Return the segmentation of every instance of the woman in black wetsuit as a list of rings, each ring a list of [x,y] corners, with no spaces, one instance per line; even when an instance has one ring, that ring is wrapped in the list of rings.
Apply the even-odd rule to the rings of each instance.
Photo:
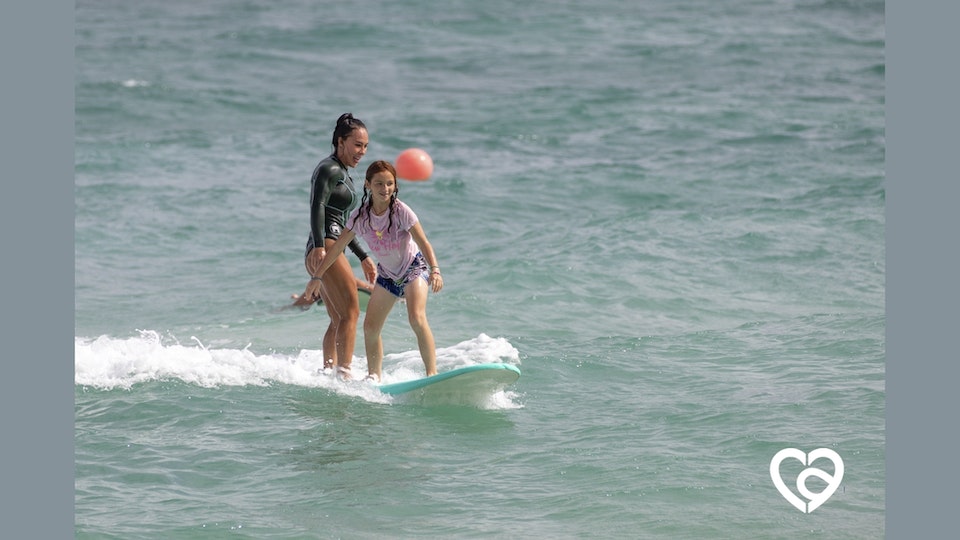
[[[313,173],[311,181],[310,211],[311,233],[306,244],[305,265],[312,280],[319,280],[315,273],[327,250],[340,235],[346,218],[359,201],[348,168],[356,167],[366,152],[369,140],[365,124],[348,112],[338,118],[332,139],[334,153],[319,162]],[[324,274],[319,292],[331,320],[323,339],[324,369],[335,368],[340,377],[349,379],[360,309],[355,277],[347,257],[341,254],[331,268]],[[360,258],[365,278],[372,283],[376,278],[376,265],[363,250],[355,238],[348,247]]]

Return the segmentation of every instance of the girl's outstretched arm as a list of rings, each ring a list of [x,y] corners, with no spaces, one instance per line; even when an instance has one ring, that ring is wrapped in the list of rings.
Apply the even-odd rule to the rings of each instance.
[[[438,262],[432,247],[426,236],[421,225],[418,221],[411,227],[410,231],[411,235],[430,267],[430,271],[429,282],[434,293],[439,292],[443,286],[443,281]]]

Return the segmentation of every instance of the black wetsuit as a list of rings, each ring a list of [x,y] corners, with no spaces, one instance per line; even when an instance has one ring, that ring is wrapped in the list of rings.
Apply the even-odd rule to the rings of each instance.
[[[315,237],[337,239],[342,232],[345,220],[358,202],[353,182],[346,167],[333,155],[329,155],[316,166],[311,179],[311,233],[307,241],[305,258],[315,246]],[[348,245],[361,262],[368,256],[355,237]]]

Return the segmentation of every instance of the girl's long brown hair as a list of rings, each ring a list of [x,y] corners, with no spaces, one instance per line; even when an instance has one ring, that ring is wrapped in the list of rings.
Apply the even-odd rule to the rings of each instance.
[[[389,161],[382,160],[378,160],[371,163],[366,170],[365,177],[367,182],[372,181],[373,176],[378,173],[386,171],[392,175],[395,182],[395,189],[390,199],[388,214],[388,226],[385,232],[390,231],[393,227],[393,219],[395,207],[399,191],[399,184],[397,181],[397,173],[394,167]],[[368,196],[368,191],[365,185],[363,196],[361,200],[358,218],[366,218],[367,224],[372,227],[371,223],[372,207],[372,197]]]

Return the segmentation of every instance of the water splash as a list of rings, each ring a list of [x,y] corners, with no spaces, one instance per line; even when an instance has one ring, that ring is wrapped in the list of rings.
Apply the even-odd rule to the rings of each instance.
[[[172,336],[163,336],[154,330],[140,330],[139,336],[122,339],[106,336],[95,338],[75,337],[75,385],[98,390],[133,389],[139,384],[153,381],[176,380],[202,387],[289,385],[328,389],[343,395],[358,397],[370,402],[389,403],[402,401],[382,394],[371,385],[359,382],[366,372],[366,358],[356,356],[351,368],[355,381],[346,382],[324,373],[322,351],[305,349],[295,354],[258,354],[250,350],[250,344],[241,349],[208,347],[193,335],[187,344]],[[482,334],[474,338],[436,351],[438,370],[443,371],[480,363],[501,362],[520,365],[519,352],[504,338],[495,338]],[[417,350],[385,355],[382,383],[402,382],[423,376],[423,363]],[[513,392],[503,391],[487,397],[478,407],[496,409],[517,408],[519,395]]]

